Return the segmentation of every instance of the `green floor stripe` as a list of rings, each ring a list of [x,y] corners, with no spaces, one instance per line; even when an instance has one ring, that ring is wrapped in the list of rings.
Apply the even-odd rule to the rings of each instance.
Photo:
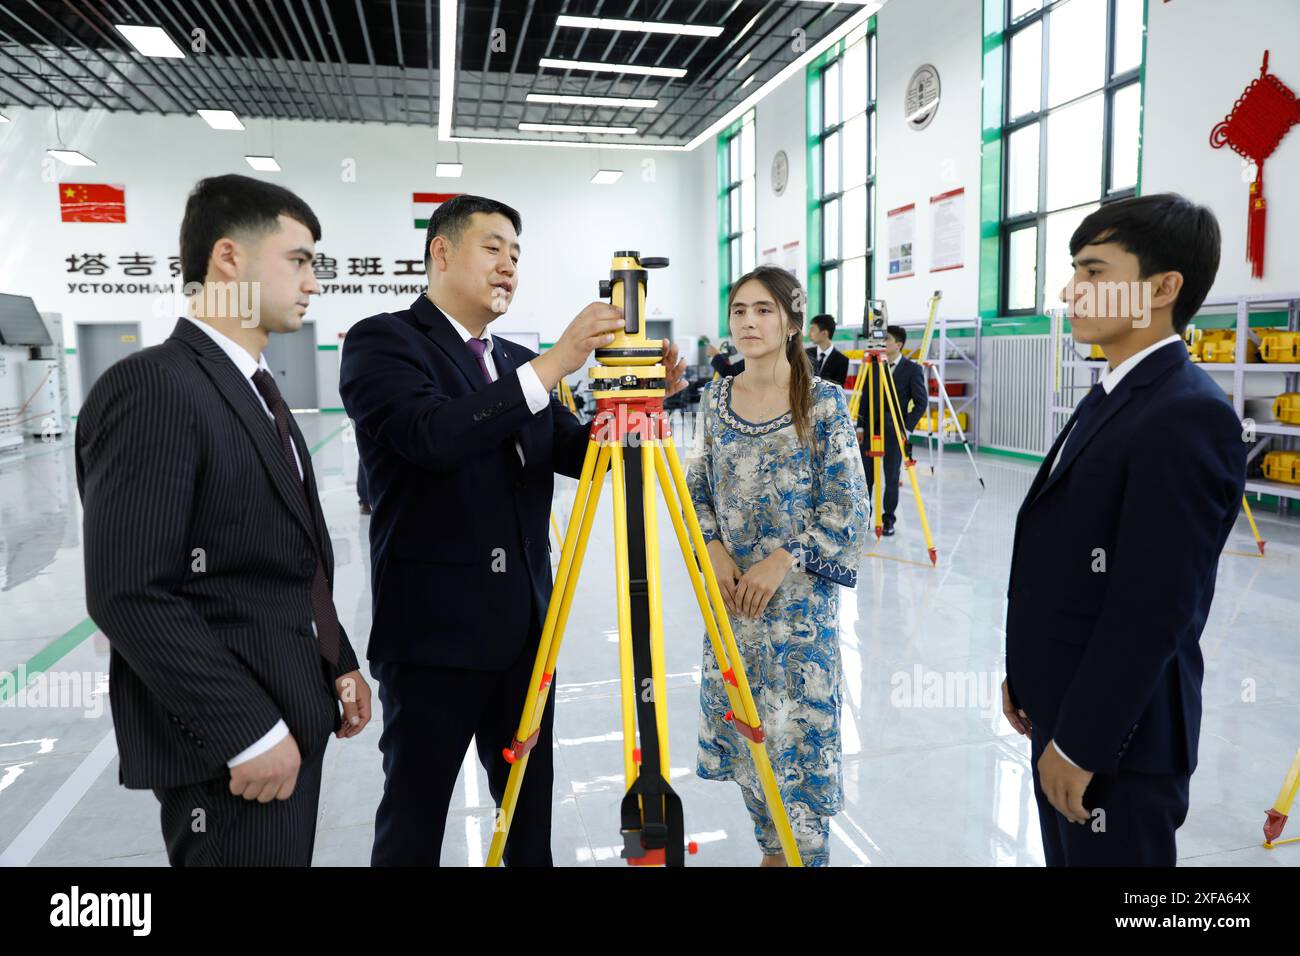
[[[15,672],[0,673],[0,705],[12,697],[36,676],[52,667],[99,629],[88,616],[63,635],[39,651]],[[347,428],[346,421],[310,448],[310,455],[314,457],[317,452]]]
[[[97,631],[97,627],[91,619],[87,617],[69,631],[49,644],[30,659],[16,674],[12,672],[0,674],[0,704],[16,695],[21,687],[25,687],[31,680],[51,667],[88,637]]]

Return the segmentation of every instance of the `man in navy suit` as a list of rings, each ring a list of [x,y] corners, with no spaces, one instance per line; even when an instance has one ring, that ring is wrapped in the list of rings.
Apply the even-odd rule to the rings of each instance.
[[[368,652],[383,707],[384,796],[377,811],[372,865],[437,865],[452,791],[472,737],[498,806],[510,771],[502,755],[517,729],[550,595],[549,519],[555,471],[578,478],[588,443],[588,429],[549,394],[561,377],[582,368],[593,349],[607,345],[624,322],[621,310],[601,301],[588,304],[543,356],[485,331],[506,310],[518,286],[520,215],[508,205],[465,194],[441,204],[428,224],[425,247],[429,289],[406,310],[369,316],[348,330],[341,361],[340,393],[355,427],[371,505],[373,620]],[[552,744],[554,694],[550,695],[504,854],[507,865],[551,865]],[[665,347],[668,395],[685,387],[675,345]]]
[[[1180,335],[1203,301],[1217,273],[1221,236],[1212,212],[1172,193],[1108,203],[1086,218],[1071,237],[1074,277],[1063,293],[1075,341],[1102,346],[1109,368],[1074,414],[1049,451],[1019,511],[1012,554],[1006,627],[1007,679],[1003,685],[1003,711],[1017,732],[1031,737],[1031,759],[1046,865],[1175,865],[1175,832],[1187,815],[1190,777],[1197,764],[1203,668],[1199,639],[1212,603],[1218,559],[1240,506],[1247,458],[1242,426],[1221,388],[1190,362]]]

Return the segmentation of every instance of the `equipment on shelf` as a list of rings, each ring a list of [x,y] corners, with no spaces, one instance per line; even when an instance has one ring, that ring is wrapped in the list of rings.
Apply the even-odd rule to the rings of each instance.
[[[1281,423],[1300,425],[1300,393],[1289,392],[1280,394],[1274,399],[1272,407],[1274,418]]]
[[[1290,451],[1271,451],[1264,454],[1262,464],[1263,475],[1266,479],[1294,485],[1300,485],[1300,452]]]
[[[1262,361],[1268,363],[1300,363],[1300,332],[1276,330],[1260,336],[1259,356]]]

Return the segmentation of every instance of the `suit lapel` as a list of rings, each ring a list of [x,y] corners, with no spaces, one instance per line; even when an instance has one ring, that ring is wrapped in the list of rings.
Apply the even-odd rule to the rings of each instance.
[[[497,372],[499,380],[517,372],[517,366],[503,339],[492,335],[492,349],[490,358],[495,360]],[[524,427],[514,434],[523,451],[525,461],[538,461],[535,444],[531,439],[534,429],[530,427]],[[519,458],[518,454],[511,454],[511,462],[519,465]]]
[[[449,319],[422,293],[410,309],[425,330],[428,338],[443,351],[463,375],[471,391],[476,391],[484,385],[482,372],[459,333],[453,328]]]
[[[315,535],[314,524],[308,510],[302,484],[286,462],[273,421],[265,412],[250,383],[245,381],[238,368],[211,338],[187,319],[181,318],[173,330],[172,337],[182,341],[196,352],[201,365],[249,435],[256,450],[286,505],[307,531]],[[304,457],[304,473],[307,471],[309,459]],[[290,415],[291,431],[296,428]]]
[[[1181,341],[1171,343],[1153,352],[1127,372],[1119,384],[1101,403],[1073,434],[1069,435],[1063,450],[1060,450],[1061,436],[1055,444],[1061,459],[1042,484],[1037,495],[1045,493],[1065,472],[1088,444],[1115,415],[1119,413],[1136,393],[1147,387],[1177,365],[1188,360],[1185,346]],[[1071,418],[1072,424],[1077,417],[1077,412]]]

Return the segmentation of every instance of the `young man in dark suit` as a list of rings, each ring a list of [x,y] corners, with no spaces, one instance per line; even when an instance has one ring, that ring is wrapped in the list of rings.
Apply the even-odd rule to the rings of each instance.
[[[847,379],[849,365],[847,357],[833,346],[832,340],[836,327],[836,323],[833,317],[827,314],[821,314],[812,318],[809,327],[809,338],[814,344],[806,350],[815,375],[843,387]]]
[[[903,327],[891,324],[887,328],[884,343],[886,361],[897,393],[902,414],[902,426],[906,440],[928,407],[924,368],[901,354],[908,335]],[[899,496],[899,482],[903,455],[910,451],[899,446],[892,418],[886,414],[883,420],[884,454],[882,471],[884,483],[881,520],[884,536],[895,535],[896,513]],[[857,434],[863,452],[869,500],[873,501],[874,469],[869,456],[871,423],[868,419],[871,405],[865,393],[860,399]]]
[[[440,205],[429,222],[424,251],[430,288],[406,310],[367,317],[350,329],[342,351],[340,392],[355,428],[370,495],[374,619],[368,651],[383,706],[384,795],[376,815],[372,865],[438,865],[450,796],[472,738],[488,777],[492,797],[499,807],[510,770],[501,751],[511,744],[524,701],[552,588],[548,527],[555,473],[579,477],[590,430],[549,394],[561,377],[582,368],[593,349],[607,345],[624,322],[622,311],[604,302],[589,303],[543,356],[487,332],[487,326],[506,311],[518,287],[521,220],[515,209],[491,199],[463,194]],[[506,865],[549,865],[553,769],[551,744],[555,695],[550,695],[520,794],[505,851]],[[675,346],[665,345],[668,395],[686,386]]]
[[[94,385],[81,410],[76,433],[76,469],[83,505],[87,610],[110,643],[111,704],[120,757],[120,779],[129,788],[151,788],[160,802],[164,838],[172,865],[309,865],[312,857],[323,754],[329,734],[354,737],[370,718],[370,694],[332,600],[333,554],[307,446],[261,355],[270,334],[297,331],[317,284],[311,263],[321,227],[309,207],[289,190],[234,174],[200,181],[188,199],[180,235],[182,275],[195,318],[180,318],[168,340],[113,364]]]
[[[1083,220],[1069,241],[1075,274],[1061,296],[1071,307],[1071,333],[1078,343],[1103,347],[1109,367],[1058,436],[1031,485],[1017,518],[1008,591],[1006,680],[1003,685],[1003,711],[1017,732],[1031,737],[1031,761],[1046,863],[1050,865],[1175,865],[1175,832],[1186,817],[1200,731],[1203,664],[1199,641],[1213,598],[1218,558],[1240,507],[1247,457],[1242,427],[1222,389],[1190,361],[1180,335],[1203,302],[1218,269],[1221,236],[1213,213],[1177,195],[1160,193],[1106,204]]]

